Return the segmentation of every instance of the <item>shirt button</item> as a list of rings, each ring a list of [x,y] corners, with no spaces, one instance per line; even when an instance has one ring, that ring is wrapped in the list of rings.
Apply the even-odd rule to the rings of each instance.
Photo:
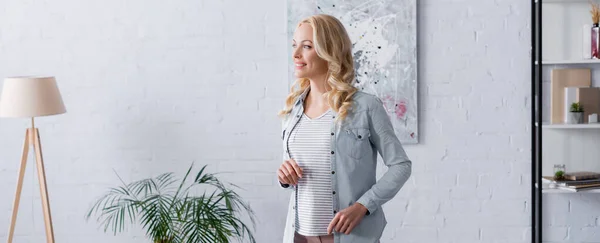
[[[331,151],[331,154],[334,154],[334,151]]]
[[[362,139],[362,136],[360,135],[357,136],[359,137],[357,138]]]
[[[335,174],[335,171],[331,171],[331,174]]]
[[[299,115],[295,116],[298,118],[301,116]]]
[[[335,195],[337,193],[335,191],[331,192]]]
[[[335,116],[331,117],[334,118],[335,118]]]
[[[338,212],[335,210],[332,212],[335,214]]]
[[[332,137],[334,134],[332,131],[331,133]]]

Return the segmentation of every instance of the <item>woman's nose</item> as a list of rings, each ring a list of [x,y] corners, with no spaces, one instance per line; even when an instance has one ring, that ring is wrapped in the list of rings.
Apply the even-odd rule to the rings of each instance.
[[[299,58],[301,57],[300,53],[299,48],[295,48],[297,49],[294,49],[293,56],[295,58]]]

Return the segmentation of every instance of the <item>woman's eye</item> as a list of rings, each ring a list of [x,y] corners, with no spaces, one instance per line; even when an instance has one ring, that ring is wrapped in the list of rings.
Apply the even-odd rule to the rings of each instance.
[[[312,47],[308,45],[304,45],[304,48],[309,49]]]

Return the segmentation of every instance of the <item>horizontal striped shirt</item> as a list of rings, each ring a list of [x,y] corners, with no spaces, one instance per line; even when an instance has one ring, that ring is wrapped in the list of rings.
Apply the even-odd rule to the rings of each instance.
[[[289,147],[290,155],[296,162],[303,171],[302,178],[299,178],[297,186],[297,206],[296,231],[300,234],[306,236],[312,236],[327,235],[327,228],[333,217],[333,203],[331,173],[330,146],[331,138],[330,131],[333,120],[331,109],[319,116],[312,119],[303,114],[299,122],[290,134]]]

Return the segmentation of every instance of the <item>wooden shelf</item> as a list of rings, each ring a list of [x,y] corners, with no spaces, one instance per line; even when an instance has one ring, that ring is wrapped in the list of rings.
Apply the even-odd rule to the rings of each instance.
[[[593,123],[589,124],[542,124],[542,128],[547,129],[600,129],[600,123]]]
[[[583,64],[600,64],[600,60],[598,59],[583,59],[579,60],[562,60],[546,61],[542,61],[542,65],[564,65]],[[536,65],[538,65],[538,62],[536,62]]]

